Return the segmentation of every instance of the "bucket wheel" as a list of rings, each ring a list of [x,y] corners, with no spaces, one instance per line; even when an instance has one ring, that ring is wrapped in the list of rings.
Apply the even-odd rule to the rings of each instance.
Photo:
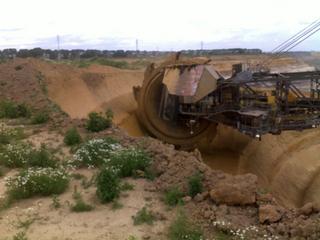
[[[137,112],[139,120],[150,134],[165,142],[175,145],[183,149],[191,149],[195,147],[200,140],[206,137],[212,139],[216,133],[216,125],[204,119],[199,119],[197,125],[193,128],[191,134],[190,128],[185,124],[180,124],[162,119],[159,115],[159,108],[161,100],[162,89],[164,85],[162,83],[164,72],[163,66],[156,69],[152,69],[148,68],[146,71],[144,80],[142,86],[134,89],[135,97],[138,104],[138,108]]]

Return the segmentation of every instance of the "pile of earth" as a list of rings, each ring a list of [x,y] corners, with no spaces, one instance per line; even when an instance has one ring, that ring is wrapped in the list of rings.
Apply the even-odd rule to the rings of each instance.
[[[184,209],[189,217],[194,220],[204,228],[206,233],[210,236],[214,236],[219,231],[238,237],[242,236],[246,239],[319,239],[320,235],[319,223],[320,215],[320,205],[313,203],[307,203],[299,208],[288,208],[281,206],[271,193],[265,191],[259,187],[257,176],[252,174],[232,175],[219,170],[214,170],[207,165],[203,160],[199,151],[188,152],[175,150],[174,146],[149,137],[137,138],[129,136],[120,129],[113,129],[113,133],[124,145],[131,146],[133,145],[142,146],[153,156],[153,163],[152,168],[157,176],[152,185],[147,190],[153,192],[163,192],[173,188],[177,188],[184,193]],[[192,198],[188,192],[188,179],[192,176],[199,173],[202,175],[203,192]]]

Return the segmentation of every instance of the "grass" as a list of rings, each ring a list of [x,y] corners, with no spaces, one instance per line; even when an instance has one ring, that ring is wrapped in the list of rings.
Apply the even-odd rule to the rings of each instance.
[[[75,200],[75,205],[74,203],[71,207],[71,211],[74,212],[86,212],[91,211],[95,208],[94,207],[84,202],[84,201],[81,194],[78,192],[76,187],[75,187],[73,195],[73,199]]]
[[[190,177],[188,181],[188,190],[189,194],[191,197],[195,197],[197,194],[202,192],[203,190],[202,180],[202,176],[201,174],[197,172],[197,173]]]
[[[28,240],[28,239],[25,232],[20,232],[16,234],[15,234],[12,239],[15,240]]]
[[[34,218],[29,218],[25,220],[23,220],[19,219],[16,227],[18,228],[22,228],[26,230],[34,223],[36,219]]]
[[[122,208],[123,208],[123,204],[116,200],[115,199],[112,203],[111,208],[113,210],[118,210]]]
[[[134,185],[131,184],[127,182],[123,182],[125,183],[122,183],[120,189],[121,187],[121,191],[129,191],[134,190]]]
[[[168,205],[171,206],[175,206],[183,203],[182,196],[183,198],[183,193],[180,191],[178,187],[174,186],[170,188],[165,192],[164,198],[164,202]]]
[[[57,195],[53,195],[52,198],[52,202],[51,206],[55,209],[57,209],[61,207],[60,199],[59,199]]]
[[[152,225],[156,218],[152,212],[146,209],[148,208],[144,207],[138,211],[136,215],[132,217],[133,219],[134,225],[138,225],[145,224]]]
[[[202,232],[199,227],[195,226],[193,223],[188,220],[185,214],[181,211],[179,211],[177,216],[176,218],[171,224],[169,228],[168,239],[171,240],[203,240],[204,236]]]
[[[86,178],[87,177],[82,174],[78,173],[73,173],[70,175],[73,179],[80,180],[81,180]]]

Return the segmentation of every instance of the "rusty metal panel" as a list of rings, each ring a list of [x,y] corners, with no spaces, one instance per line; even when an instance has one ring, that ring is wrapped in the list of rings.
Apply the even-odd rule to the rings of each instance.
[[[205,65],[197,65],[195,66],[183,68],[168,68],[166,69],[164,74],[163,83],[167,86],[169,94],[186,97],[189,96],[194,96],[198,87],[200,80],[204,70]]]

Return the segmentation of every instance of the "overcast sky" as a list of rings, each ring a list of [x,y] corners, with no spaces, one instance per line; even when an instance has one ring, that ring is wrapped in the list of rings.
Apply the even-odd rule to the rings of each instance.
[[[57,47],[56,36],[60,34],[61,48],[70,49],[82,48],[113,49],[135,49],[135,42],[138,38],[140,50],[166,50],[199,49],[202,40],[205,48],[231,48],[235,47],[258,48],[268,51],[320,17],[320,0],[305,0],[301,1],[285,0],[222,0],[218,1],[212,0],[118,0],[111,1],[107,0],[1,0],[0,27],[0,49],[12,47],[20,49],[38,47],[55,49]],[[299,50],[320,50],[320,31],[318,33],[295,49]]]

